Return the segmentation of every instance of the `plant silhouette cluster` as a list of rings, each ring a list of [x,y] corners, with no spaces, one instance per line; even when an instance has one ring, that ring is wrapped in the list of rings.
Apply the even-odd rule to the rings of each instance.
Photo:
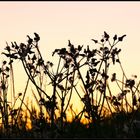
[[[19,137],[30,138],[105,138],[128,138],[132,137],[134,138],[139,137],[140,123],[139,117],[140,113],[140,96],[139,88],[140,82],[137,83],[137,76],[133,75],[131,78],[127,78],[120,60],[119,56],[121,49],[116,46],[123,41],[126,35],[119,36],[115,34],[112,38],[105,30],[100,40],[92,39],[93,45],[97,45],[97,48],[87,45],[85,48],[83,45],[74,46],[69,39],[67,48],[55,49],[52,53],[53,58],[56,54],[58,58],[58,65],[54,66],[53,62],[44,60],[39,47],[40,36],[36,33],[34,33],[34,39],[27,34],[27,42],[18,44],[14,41],[7,45],[2,53],[6,58],[2,63],[0,70],[0,108],[1,120],[2,120],[0,132],[1,137],[15,138]],[[16,61],[21,62],[24,70],[28,78],[26,83],[24,92],[19,93],[15,93],[14,74],[13,68]],[[36,89],[31,91],[33,95],[39,108],[38,111],[32,103],[25,102],[25,98],[30,81]],[[77,93],[78,100],[82,103],[80,112],[75,112],[76,106],[73,106],[72,101],[72,95]],[[116,72],[110,74],[110,68],[115,65],[121,68],[122,76],[122,80],[119,80]],[[14,99],[9,103],[7,95],[9,94],[8,90],[11,86],[11,95]],[[116,95],[111,88],[111,84],[115,84],[119,91]],[[46,87],[51,87],[52,91],[50,92],[43,88],[44,83]],[[20,100],[20,104],[18,108],[15,107],[17,100]],[[30,120],[31,129],[27,129],[28,120]],[[68,114],[72,114],[71,122],[68,119]],[[42,77],[44,77],[48,80],[44,82]],[[86,124],[82,123],[82,120],[86,120]],[[23,109],[23,104],[24,106],[27,109]]]

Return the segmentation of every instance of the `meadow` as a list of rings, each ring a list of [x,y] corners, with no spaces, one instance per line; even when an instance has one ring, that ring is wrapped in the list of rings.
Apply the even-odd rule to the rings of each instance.
[[[18,44],[15,42],[7,43],[1,55],[6,60],[3,60],[0,69],[0,116],[1,120],[0,129],[0,137],[3,138],[139,138],[140,136],[139,132],[140,128],[140,93],[139,88],[140,82],[138,78],[135,74],[128,78],[124,69],[119,56],[122,49],[118,47],[125,39],[126,35],[119,36],[115,34],[112,38],[107,32],[104,31],[102,37],[99,39],[91,39],[95,47],[81,45],[75,46],[69,39],[67,48],[56,49],[52,52],[52,56],[58,58],[58,64],[54,65],[50,60],[45,61],[41,53],[39,46],[40,37],[39,34],[35,33],[33,39],[27,34],[27,42]],[[17,61],[21,63],[28,79],[23,93],[15,93],[16,84],[14,84],[14,80],[16,73],[13,72],[14,65]],[[36,102],[36,107],[33,102],[28,103],[25,99],[29,86],[29,82],[33,83],[34,89],[30,93]],[[78,97],[75,102],[79,101],[81,107],[80,111],[75,111],[76,106],[71,102],[74,93]],[[43,87],[49,87],[51,88],[51,94]],[[12,101],[9,103],[8,94],[11,94]],[[120,69],[121,73],[117,73],[116,67]],[[16,107],[15,105],[17,101],[21,102]],[[12,89],[9,93],[9,88]]]

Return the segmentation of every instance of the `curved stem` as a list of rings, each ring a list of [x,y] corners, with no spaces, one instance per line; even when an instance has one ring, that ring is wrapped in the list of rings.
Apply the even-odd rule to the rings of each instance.
[[[17,120],[19,116],[23,102],[24,102],[25,95],[28,87],[29,82],[29,78],[28,78],[26,86],[24,92],[23,97],[21,101],[21,102],[18,113],[16,119]]]
[[[28,66],[27,69],[26,68],[26,67],[23,60],[22,59],[22,63],[25,71],[27,75],[32,82],[35,86],[37,89],[38,90],[39,90],[46,95],[46,97],[50,100],[51,99],[45,92],[45,91],[40,88],[36,83],[30,73],[28,73],[28,70],[27,72]],[[40,92],[38,92],[40,97],[41,99],[41,96]]]
[[[101,107],[99,114],[100,117],[102,110],[102,109],[104,105],[104,102],[106,97],[106,93],[107,81],[106,74],[107,76],[107,60],[103,60],[105,61],[105,71],[104,84],[104,88],[103,99]]]

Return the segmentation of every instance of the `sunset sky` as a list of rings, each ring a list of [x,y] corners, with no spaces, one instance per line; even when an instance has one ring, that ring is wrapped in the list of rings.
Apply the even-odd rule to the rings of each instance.
[[[112,38],[116,34],[119,36],[126,34],[124,41],[118,44],[118,47],[122,49],[121,54],[121,61],[125,69],[127,75],[130,76],[133,74],[140,76],[140,13],[140,2],[123,2],[119,1],[111,2],[96,2],[92,1],[88,2],[84,1],[79,1],[75,2],[69,1],[58,1],[30,2],[12,2],[8,1],[6,2],[2,1],[4,2],[0,2],[0,51],[2,51],[6,45],[6,41],[10,44],[11,41],[17,41],[18,43],[27,41],[26,35],[29,35],[34,38],[33,33],[35,32],[39,34],[41,38],[39,45],[42,53],[44,57],[48,60],[53,61],[51,55],[55,48],[62,48],[67,46],[69,40],[76,45],[83,45],[85,46],[89,45],[94,47],[95,45],[91,40],[92,38],[96,39],[100,39],[105,30]],[[20,71],[20,67],[18,64],[15,70],[15,75],[18,75],[16,81],[17,79],[19,85],[17,87],[21,88],[23,84],[22,79],[26,80],[22,73],[22,68]],[[20,91],[18,88],[16,92]]]

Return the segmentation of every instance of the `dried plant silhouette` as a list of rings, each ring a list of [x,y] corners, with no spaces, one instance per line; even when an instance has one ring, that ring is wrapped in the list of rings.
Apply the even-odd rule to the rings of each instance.
[[[139,88],[140,82],[135,74],[130,78],[128,78],[123,68],[119,55],[122,48],[116,47],[125,39],[126,35],[119,36],[115,34],[112,38],[105,30],[101,39],[91,39],[93,46],[88,46],[81,45],[75,46],[69,39],[67,48],[56,49],[52,52],[52,56],[58,58],[58,64],[54,65],[52,61],[45,61],[41,53],[39,46],[40,36],[35,32],[33,38],[27,35],[27,42],[18,44],[15,42],[7,43],[5,48],[2,53],[2,55],[5,59],[2,63],[0,70],[0,106],[1,124],[0,135],[4,138],[135,138],[140,137],[139,131],[140,129],[140,122],[139,118],[140,114],[140,96]],[[17,62],[21,63],[27,77],[27,81],[24,89],[22,89],[20,93],[15,93],[16,86],[14,80],[16,74],[13,69]],[[81,109],[78,113],[75,109],[78,108],[72,103],[73,94],[77,94],[77,99],[80,103]],[[30,94],[36,102],[37,108],[34,103],[25,100],[26,94]],[[118,74],[114,68],[113,72],[109,71],[115,66],[119,67],[122,74]],[[26,92],[31,82],[35,89],[32,89],[30,93]],[[117,90],[117,94],[112,88],[113,84]],[[9,103],[8,94],[12,95]],[[15,106],[18,100],[20,103],[17,107]],[[69,115],[71,114],[71,120],[69,120]],[[30,124],[30,128],[31,129],[26,125]],[[51,88],[51,91],[46,89]]]

